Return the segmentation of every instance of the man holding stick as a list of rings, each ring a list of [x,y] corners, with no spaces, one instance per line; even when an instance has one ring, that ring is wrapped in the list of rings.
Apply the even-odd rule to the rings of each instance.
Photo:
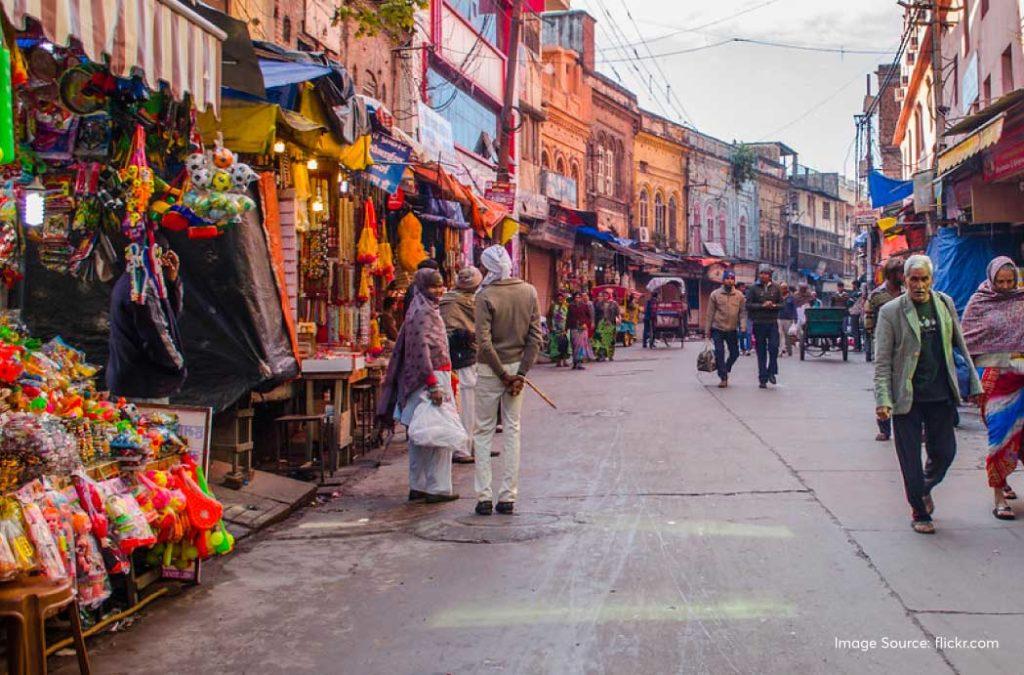
[[[537,294],[533,286],[520,279],[512,278],[512,261],[503,246],[494,245],[482,253],[482,264],[486,274],[476,298],[475,313],[477,343],[478,379],[476,390],[477,421],[474,436],[474,444],[476,449],[475,484],[478,500],[475,510],[478,515],[490,515],[494,509],[492,488],[491,449],[500,407],[505,447],[503,452],[504,468],[496,509],[499,513],[512,514],[517,496],[520,452],[520,419],[526,375],[538,356],[541,344],[540,313]]]

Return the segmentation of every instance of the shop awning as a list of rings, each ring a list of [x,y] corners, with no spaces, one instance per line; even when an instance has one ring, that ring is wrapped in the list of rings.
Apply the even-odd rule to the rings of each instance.
[[[1006,116],[1004,112],[990,120],[952,147],[939,154],[937,171],[939,175],[944,174],[987,148],[996,144],[1001,137]]]
[[[27,17],[38,21],[49,41],[66,46],[73,37],[81,42],[85,54],[94,61],[104,62],[104,55],[109,57],[110,70],[116,76],[127,77],[135,67],[141,71],[149,89],[157,90],[161,81],[167,83],[174,97],[179,100],[186,92],[191,94],[197,109],[218,108],[221,85],[221,45],[227,36],[223,31],[177,0],[128,0],[120,3],[107,0],[0,0],[6,14],[16,28],[24,30]]]
[[[313,64],[288,61],[279,61],[267,59],[260,59],[259,66],[262,73],[265,88],[271,88],[291,85],[312,80],[331,73],[330,67]]]

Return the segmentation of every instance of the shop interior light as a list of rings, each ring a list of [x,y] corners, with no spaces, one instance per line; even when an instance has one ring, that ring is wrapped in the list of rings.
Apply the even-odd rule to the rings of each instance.
[[[273,145],[273,152],[276,154],[281,154],[285,152],[286,148],[285,144],[282,140],[277,140]]]
[[[37,175],[32,183],[25,187],[24,194],[24,203],[23,216],[24,224],[29,227],[38,227],[43,224],[45,217],[45,188],[42,184]]]
[[[306,166],[308,170],[314,171],[318,169],[318,160],[315,158],[310,158],[307,162]]]
[[[322,195],[318,189],[317,195],[312,202],[311,208],[314,213],[322,213],[325,207]]]

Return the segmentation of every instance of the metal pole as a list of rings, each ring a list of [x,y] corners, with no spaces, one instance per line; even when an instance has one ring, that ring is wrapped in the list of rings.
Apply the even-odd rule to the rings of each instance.
[[[935,129],[936,137],[932,155],[931,167],[932,171],[932,181],[936,176],[938,165],[938,156],[945,147],[943,137],[946,127],[946,110],[943,97],[943,74],[941,44],[942,24],[939,13],[940,7],[939,0],[932,0],[930,22],[932,57],[931,61],[933,102],[935,117]],[[929,197],[929,209],[926,213],[929,236],[935,235],[939,219],[938,206],[933,197]],[[934,186],[930,191],[934,194]]]

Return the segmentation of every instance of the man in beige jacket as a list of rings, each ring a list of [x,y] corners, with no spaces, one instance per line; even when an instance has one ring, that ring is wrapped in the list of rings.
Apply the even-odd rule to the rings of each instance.
[[[706,314],[706,338],[713,341],[718,374],[720,379],[719,388],[728,387],[728,376],[739,355],[738,338],[741,316],[745,303],[745,296],[735,288],[736,280],[734,272],[728,270],[723,273],[723,285],[711,293]],[[729,358],[726,362],[725,349],[728,344]]]
[[[476,298],[475,311],[478,380],[476,390],[477,422],[474,437],[476,455],[475,487],[478,498],[476,514],[491,515],[493,508],[491,461],[491,449],[500,406],[505,447],[502,455],[504,470],[496,509],[499,513],[512,514],[517,496],[520,450],[520,419],[526,375],[538,356],[541,344],[540,313],[536,288],[520,279],[512,278],[512,261],[503,246],[496,245],[484,250],[481,263],[487,272]]]

